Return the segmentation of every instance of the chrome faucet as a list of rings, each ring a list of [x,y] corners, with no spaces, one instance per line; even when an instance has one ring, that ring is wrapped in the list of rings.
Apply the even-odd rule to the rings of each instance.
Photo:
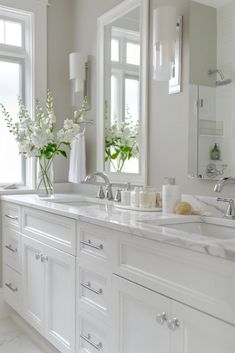
[[[217,201],[227,202],[228,203],[228,207],[226,212],[223,217],[226,218],[231,219],[235,219],[235,210],[234,201],[233,199],[221,198],[217,198]]]
[[[95,178],[99,176],[100,177],[104,180],[105,184],[105,192],[104,194],[103,189],[101,185],[98,191],[97,198],[104,198],[104,197],[109,200],[113,200],[112,187],[111,183],[108,177],[105,173],[101,172],[96,172],[91,174],[90,174],[85,178],[85,182],[87,183],[91,183]]]
[[[235,219],[235,211],[234,200],[230,198],[231,199],[223,198],[219,198],[218,196],[217,201],[227,202],[228,203],[228,207],[225,216],[224,214],[224,218],[233,219]],[[214,188],[214,191],[220,193],[225,185],[230,184],[235,184],[235,178],[233,177],[223,177],[225,178],[221,178],[216,184]]]
[[[214,191],[217,192],[221,192],[224,186],[230,183],[233,184],[235,184],[235,178],[233,177],[223,177],[225,178],[221,178],[216,184],[214,188]]]

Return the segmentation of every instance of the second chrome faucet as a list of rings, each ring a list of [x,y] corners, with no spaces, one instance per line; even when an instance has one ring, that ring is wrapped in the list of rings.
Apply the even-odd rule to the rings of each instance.
[[[228,207],[224,216],[224,218],[231,219],[235,219],[235,211],[234,200],[231,198],[223,198],[219,197],[218,196],[217,201],[221,202],[225,202],[228,203]],[[228,184],[235,184],[235,178],[233,177],[224,177],[226,178],[222,178],[215,184],[214,191],[220,193],[223,189],[224,186]]]

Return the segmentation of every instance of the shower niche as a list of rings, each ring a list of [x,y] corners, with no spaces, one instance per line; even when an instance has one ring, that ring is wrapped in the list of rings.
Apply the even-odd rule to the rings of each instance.
[[[189,175],[203,179],[218,179],[226,176],[235,175],[235,90],[234,81],[235,59],[234,51],[235,45],[235,1],[221,0],[197,0],[190,2],[190,97],[189,124]]]

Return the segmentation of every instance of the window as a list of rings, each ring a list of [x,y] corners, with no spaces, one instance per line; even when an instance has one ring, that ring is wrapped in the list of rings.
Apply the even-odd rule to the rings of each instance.
[[[110,94],[110,123],[113,124],[115,120],[121,122],[126,119],[135,124],[139,121],[140,117],[140,48],[140,36],[139,32],[135,32],[124,28],[112,27],[111,52],[111,71]],[[139,173],[139,159],[132,157],[123,167],[122,172],[127,173]],[[116,160],[114,160],[109,166],[111,172],[113,172],[117,169]]]
[[[24,174],[23,176],[24,161],[18,152],[18,147],[13,135],[9,133],[4,120],[0,120],[0,132],[1,136],[0,141],[0,163],[1,167],[0,178],[0,184],[13,183],[21,184],[24,183]],[[14,58],[3,58],[1,55],[0,60],[0,93],[1,101],[6,107],[12,117],[17,116],[18,107],[17,96],[22,96],[23,92],[21,78],[23,75],[23,63],[19,61],[14,61]]]
[[[118,62],[119,60],[119,40],[117,39],[112,39],[111,42],[111,60],[114,61]]]
[[[46,92],[46,19],[46,8],[47,4],[45,0],[40,0],[36,2],[32,0],[23,0],[18,3],[13,0],[0,0],[0,100],[9,112],[13,120],[17,120],[18,108],[18,95],[22,98],[27,108],[32,116],[34,111],[34,97],[38,97],[41,101],[45,100]],[[1,118],[0,123],[0,186],[7,184],[14,183],[18,185],[33,188],[35,184],[35,167],[33,161],[22,156],[19,153],[17,144],[13,136],[9,132],[4,121]]]
[[[2,44],[15,46],[20,47],[22,47],[23,43],[22,42],[23,39],[22,34],[23,24],[19,22],[8,20],[2,18],[1,20],[0,18],[0,43]]]
[[[126,45],[126,63],[129,64],[139,66],[140,64],[140,44],[131,42],[127,42]]]
[[[18,109],[18,104],[17,97],[19,96],[25,99],[25,94],[24,89],[26,85],[25,70],[27,65],[29,53],[27,51],[25,47],[25,42],[23,35],[25,24],[26,23],[15,20],[13,16],[9,20],[9,10],[4,14],[1,10],[0,21],[0,44],[1,48],[0,61],[0,98],[1,102],[9,112],[12,118],[16,120]],[[20,156],[18,151],[18,147],[13,135],[8,130],[4,121],[1,118],[0,123],[0,163],[1,167],[0,178],[0,185],[11,183],[21,184],[22,185],[26,183],[25,176],[25,162],[24,157]]]

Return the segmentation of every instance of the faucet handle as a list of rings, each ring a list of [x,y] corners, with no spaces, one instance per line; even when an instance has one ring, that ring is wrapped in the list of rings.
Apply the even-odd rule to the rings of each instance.
[[[231,198],[223,198],[219,197],[218,196],[217,201],[221,202],[225,202],[230,204],[229,205],[227,209],[226,214],[225,213],[224,218],[233,219],[235,219],[235,211],[234,200]]]
[[[114,199],[115,202],[121,202],[121,190],[119,189],[117,189]]]
[[[112,187],[112,185],[111,184],[107,184],[105,188],[105,198],[109,200],[113,200]]]
[[[102,199],[106,198],[105,197],[105,196],[102,185],[101,185],[98,190],[97,194],[97,198]]]

